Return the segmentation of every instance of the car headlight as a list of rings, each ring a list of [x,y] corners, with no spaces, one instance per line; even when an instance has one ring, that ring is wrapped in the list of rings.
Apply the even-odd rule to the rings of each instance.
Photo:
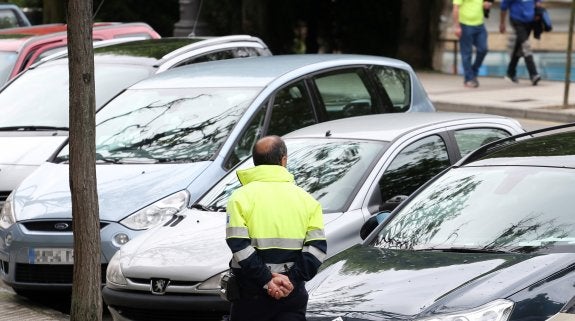
[[[13,201],[13,193],[10,193],[3,206],[0,210],[0,228],[4,229],[8,229],[11,226],[16,222],[16,219],[14,214]]]
[[[145,230],[153,227],[169,219],[176,213],[183,209],[186,205],[188,203],[189,195],[187,191],[183,190],[166,197],[138,211],[124,219],[119,223],[129,228],[135,230]]]
[[[227,271],[223,271],[223,272],[217,274],[209,278],[200,284],[197,288],[199,290],[212,290],[219,291],[221,287],[220,286],[220,281],[222,276]]]
[[[127,285],[127,281],[122,272],[121,268],[120,251],[117,251],[113,256],[109,263],[107,267],[106,274],[107,285],[113,288],[115,286],[123,286]]]
[[[482,306],[475,308],[454,313],[444,314],[432,317],[417,319],[417,321],[506,321],[510,316],[514,303],[508,300],[500,299],[498,300],[492,301]]]

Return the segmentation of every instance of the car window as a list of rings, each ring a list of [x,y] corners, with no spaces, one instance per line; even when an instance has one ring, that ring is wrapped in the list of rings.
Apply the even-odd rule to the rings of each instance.
[[[381,199],[384,203],[382,210],[389,210],[397,205],[399,200],[404,199],[427,181],[450,165],[447,148],[445,143],[441,137],[437,135],[433,135],[416,141],[412,143],[399,152],[386,169],[379,182],[379,190],[381,194]]]
[[[15,12],[10,9],[0,9],[0,29],[16,27],[20,26],[19,25],[18,20],[16,16]]]
[[[0,85],[5,83],[9,78],[11,72],[14,67],[15,64],[18,57],[18,56],[16,52],[6,51],[0,51]]]
[[[288,151],[288,159],[287,168],[294,176],[296,184],[311,194],[320,202],[325,213],[343,211],[343,206],[355,195],[354,190],[362,183],[367,171],[378,158],[382,151],[389,144],[383,142],[328,139],[286,139],[286,144]],[[231,193],[240,186],[235,170],[230,172],[207,193],[198,203],[213,210],[224,210]],[[248,158],[237,169],[245,169],[253,166],[252,158]]]
[[[484,145],[497,140],[511,136],[507,131],[501,129],[491,128],[473,128],[471,129],[463,129],[454,131],[455,139],[461,154],[461,156],[465,156],[470,152]]]
[[[270,121],[268,127],[267,134],[272,135],[277,135],[281,136],[297,129],[317,123],[316,117],[310,100],[308,97],[305,85],[303,81],[299,81],[281,89],[274,95]]]
[[[98,112],[96,116],[96,147],[97,159],[104,161],[129,162],[197,162],[210,160],[228,138],[231,131],[261,88],[180,88],[178,89],[136,89],[128,90],[119,95]],[[68,147],[58,155],[58,161],[66,161],[68,157]]]
[[[345,70],[331,73],[327,75],[318,76],[313,78],[326,112],[328,120],[344,118],[355,116],[374,114],[374,100],[358,71],[354,70]]]
[[[0,119],[0,126],[39,126],[68,127],[69,98],[68,93],[68,69],[67,64],[57,64],[45,65],[41,68],[29,69],[16,79],[0,93],[0,111],[2,115]],[[134,65],[121,65],[117,64],[112,66],[104,65],[98,65],[95,70],[95,88],[96,106],[98,107],[105,103],[125,88],[150,75],[152,71],[151,68]]]
[[[212,61],[229,59],[236,58],[241,58],[257,56],[262,55],[260,51],[255,48],[245,47],[239,47],[237,48],[233,48],[217,51],[207,53],[199,56],[194,56],[179,63],[174,67],[177,67],[196,63]]]
[[[261,135],[265,119],[267,108],[261,108],[256,114],[242,134],[237,143],[234,147],[232,153],[225,164],[225,168],[230,169],[241,161],[251,156],[253,146],[257,140]]]
[[[409,73],[405,70],[392,67],[378,66],[374,66],[373,69],[377,77],[381,84],[385,89],[392,103],[395,112],[404,112],[410,107],[411,101],[411,81]]]
[[[548,252],[573,252],[575,241],[575,220],[570,209],[575,207],[575,200],[571,189],[575,182],[575,172],[569,168],[526,166],[491,166],[481,167],[454,168],[428,186],[412,199],[386,224],[372,244],[379,247],[412,249],[455,248],[464,248],[490,250],[505,250],[531,253],[539,251]]]

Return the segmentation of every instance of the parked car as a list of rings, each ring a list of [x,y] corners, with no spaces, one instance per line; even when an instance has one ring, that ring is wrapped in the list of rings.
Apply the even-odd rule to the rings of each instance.
[[[52,60],[36,64],[18,77],[0,91],[0,149],[10,153],[0,153],[0,207],[13,189],[27,176],[56,152],[68,138],[68,60],[54,58]],[[127,87],[153,74],[184,65],[211,60],[246,57],[257,55],[272,55],[266,45],[258,38],[245,35],[235,35],[219,37],[168,38],[133,41],[129,38],[101,41],[95,44],[95,64],[96,108],[100,107]],[[66,57],[64,52],[58,55]]]
[[[67,25],[63,24],[48,24],[46,25],[38,25],[27,27],[4,29],[0,29],[0,87],[21,72],[25,70],[31,65],[46,56],[61,50],[65,50],[67,45]],[[159,34],[147,24],[143,23],[117,23],[103,22],[94,24],[93,29],[93,40],[96,41],[126,37],[144,37],[148,39],[155,39],[160,38]]]
[[[355,55],[286,55],[214,61],[183,66],[152,76],[130,87],[101,108],[96,115],[96,163],[102,242],[102,270],[119,247],[142,232],[171,218],[174,213],[192,203],[235,165],[250,155],[252,146],[258,137],[267,134],[282,134],[307,125],[332,119],[367,114],[400,111],[435,111],[414,72],[406,63],[389,58]],[[7,199],[3,218],[9,223],[0,229],[0,236],[12,235],[10,245],[0,244],[0,258],[10,266],[1,278],[16,290],[69,288],[72,278],[71,196],[68,181],[68,145],[23,180]],[[19,255],[24,248],[36,253],[25,258]],[[33,271],[23,278],[23,270]],[[39,273],[40,269],[51,273]]]
[[[320,271],[307,285],[309,293],[308,320],[432,320],[443,321],[452,320],[543,321],[555,314],[575,295],[575,219],[571,211],[575,204],[575,137],[574,124],[569,124],[570,130],[565,131],[566,126],[528,133],[498,141],[480,148],[426,184],[397,207],[362,244],[354,246],[326,260]]]
[[[0,3],[0,29],[19,27],[32,26],[29,20],[23,11],[19,6],[13,4],[5,3]]]
[[[288,169],[294,174],[297,184],[313,195],[322,205],[328,243],[328,257],[333,255],[361,241],[360,229],[366,221],[374,221],[382,210],[392,208],[426,181],[483,143],[523,132],[519,124],[511,119],[490,115],[446,113],[405,113],[356,117],[327,122],[300,129],[285,136],[288,153]],[[170,310],[170,320],[184,320],[191,315],[218,318],[229,311],[229,304],[219,297],[219,277],[227,268],[232,255],[225,242],[226,204],[230,195],[240,184],[233,170],[207,192],[192,208],[184,210],[160,227],[152,229],[121,247],[109,264],[107,270],[107,283],[103,291],[104,299],[115,320],[159,320],[166,310]],[[254,165],[249,157],[238,167],[243,169]]]

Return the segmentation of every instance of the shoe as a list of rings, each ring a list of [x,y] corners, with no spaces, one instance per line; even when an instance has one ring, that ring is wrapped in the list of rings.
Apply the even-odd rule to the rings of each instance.
[[[506,75],[504,78],[505,79],[508,81],[509,81],[516,84],[519,83],[518,78],[515,76]]]
[[[538,74],[537,74],[532,77],[531,76],[531,81],[533,86],[536,86],[541,79],[541,76]]]
[[[479,84],[477,80],[473,79],[472,80],[466,81],[464,84],[465,87],[470,88],[475,88],[479,87]]]

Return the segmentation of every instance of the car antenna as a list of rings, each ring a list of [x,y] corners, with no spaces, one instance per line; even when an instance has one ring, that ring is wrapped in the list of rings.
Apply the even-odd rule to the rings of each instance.
[[[329,137],[333,134],[331,134],[331,130],[329,130],[325,133],[325,137]]]

